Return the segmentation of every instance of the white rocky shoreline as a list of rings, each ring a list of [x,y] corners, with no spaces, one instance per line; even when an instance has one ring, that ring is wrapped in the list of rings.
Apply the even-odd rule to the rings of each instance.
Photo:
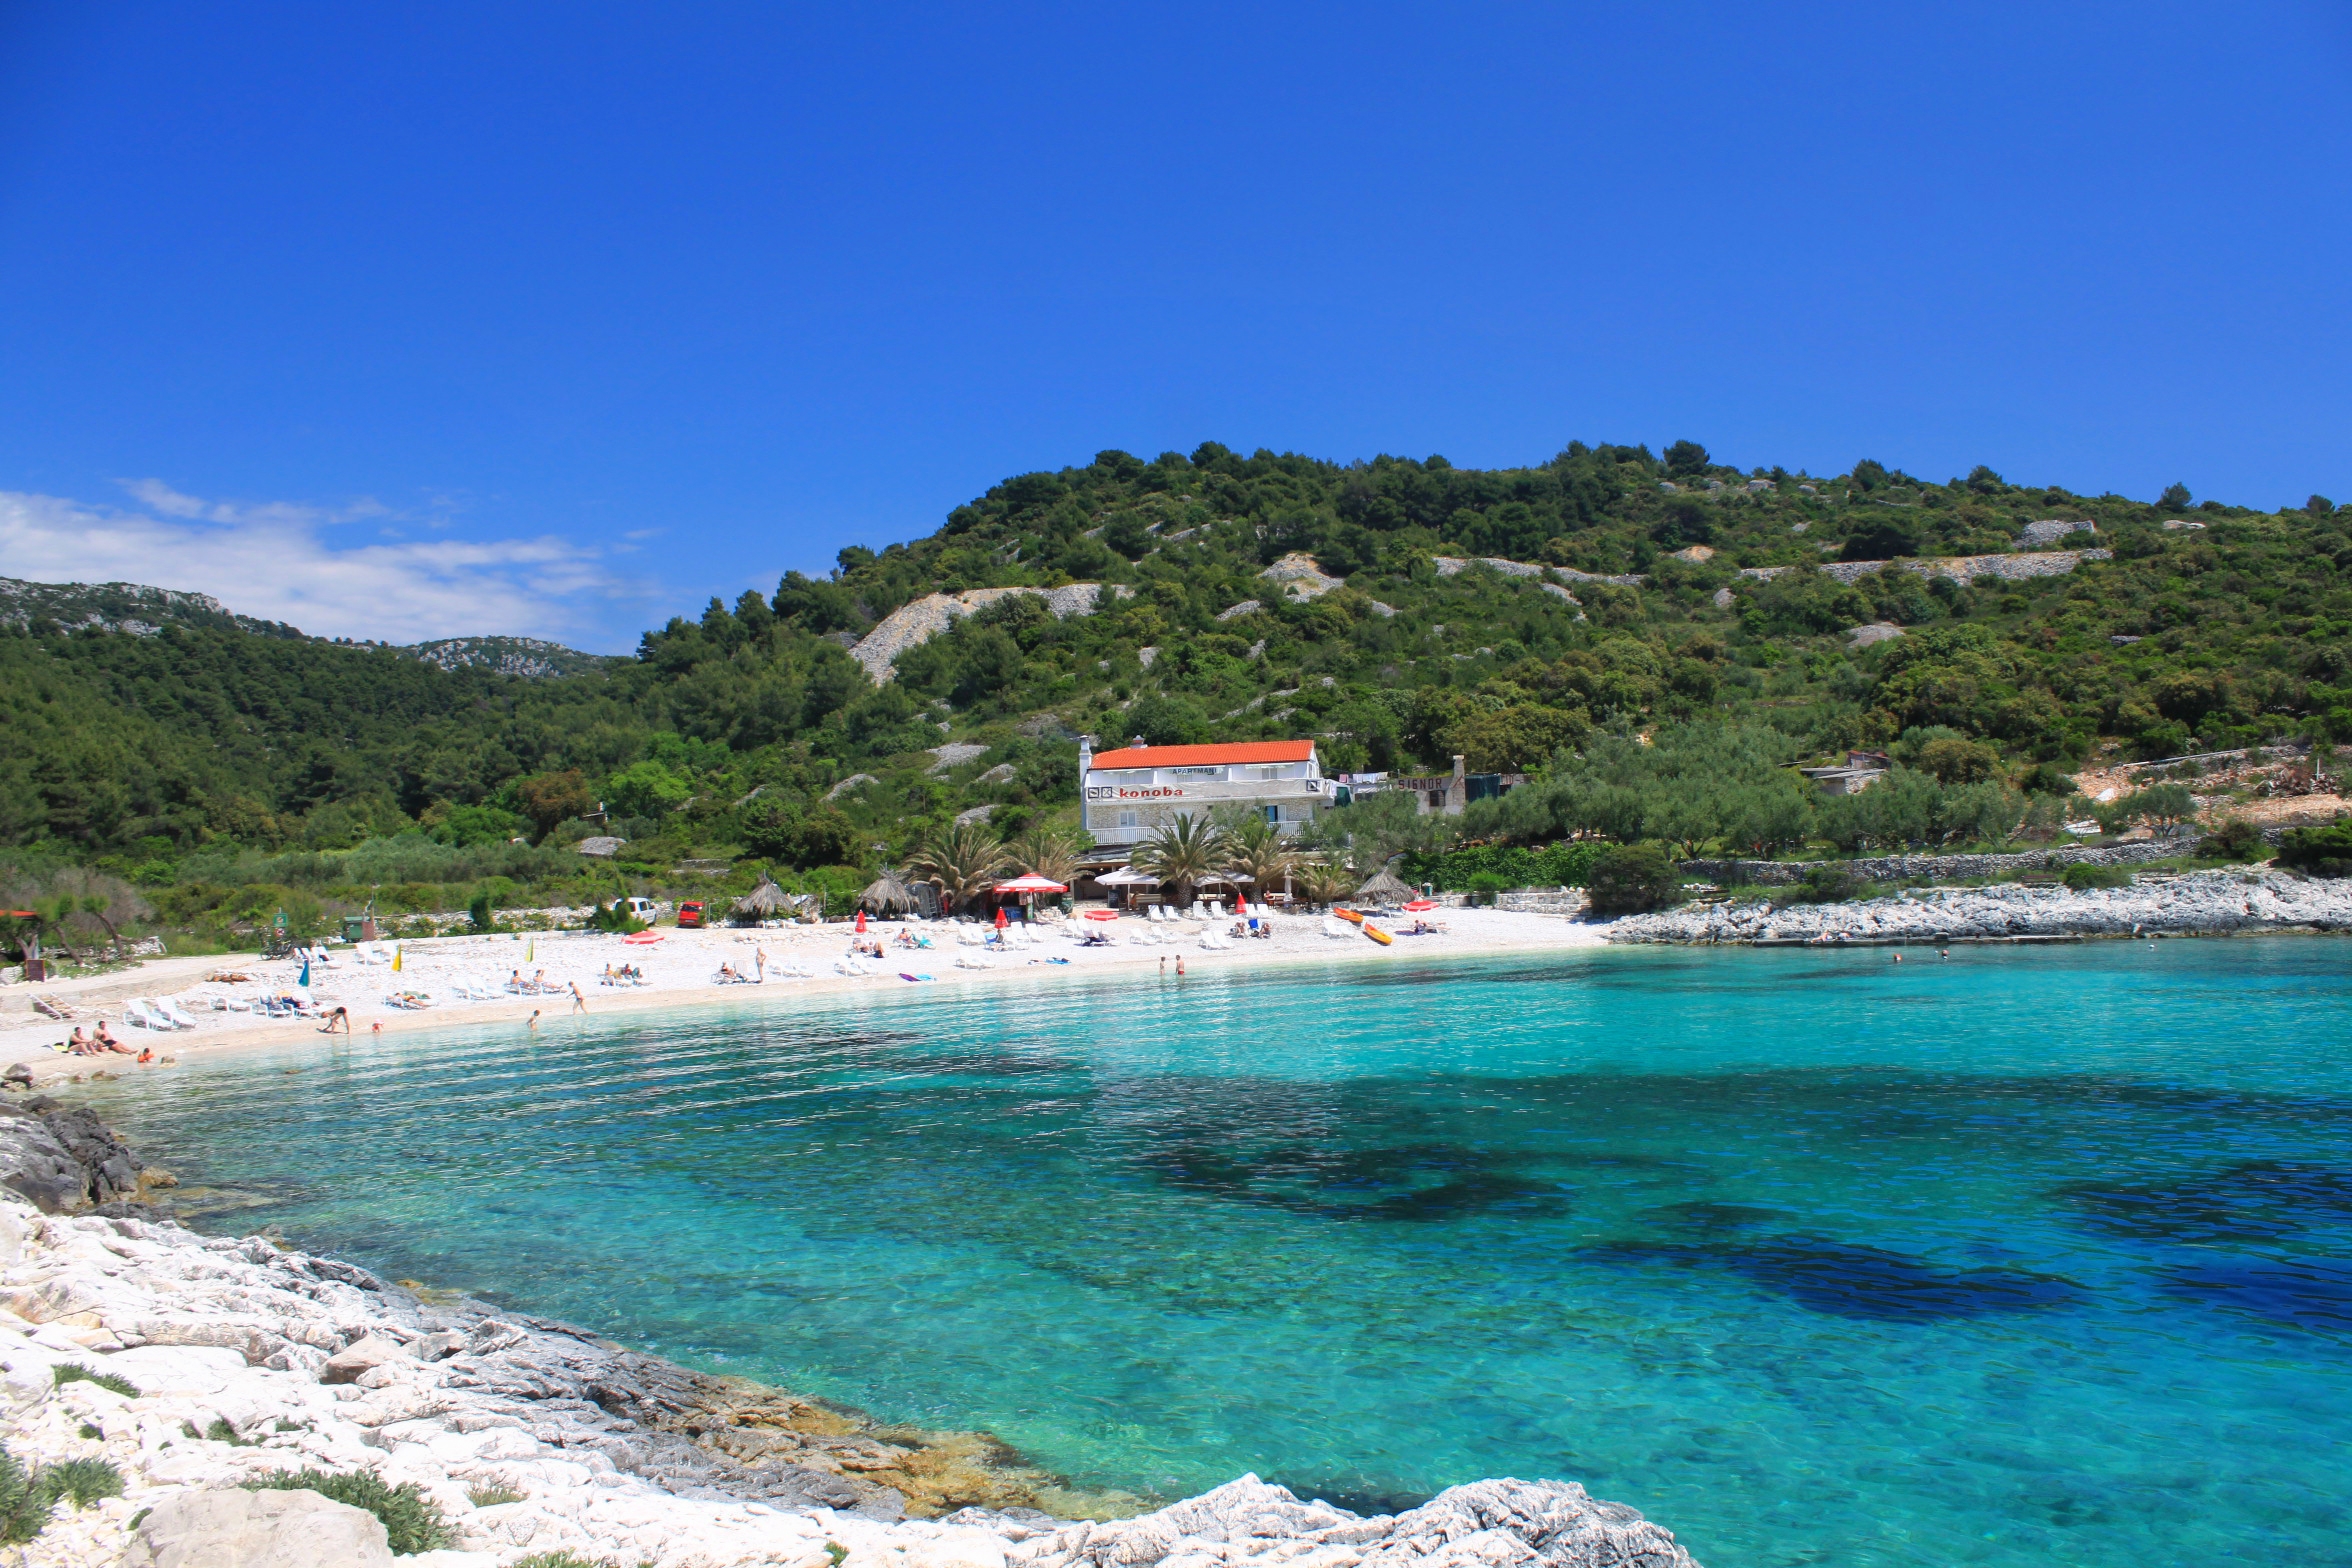
[[[2263,867],[2142,875],[2132,886],[2076,891],[2062,887],[2011,885],[1915,889],[1863,900],[1826,904],[1784,903],[1765,898],[1691,905],[1613,920],[1602,933],[1613,944],[1935,943],[2303,932],[2352,932],[2352,880],[2309,879]]]
[[[90,1113],[35,1100],[0,1103],[0,1445],[29,1468],[103,1459],[121,1475],[123,1493],[79,1508],[64,1500],[33,1541],[0,1549],[6,1568],[513,1568],[520,1564],[671,1568],[1194,1568],[1263,1563],[1312,1568],[1696,1568],[1667,1531],[1568,1482],[1491,1480],[1460,1486],[1400,1515],[1365,1518],[1247,1477],[1152,1513],[1105,1523],[1063,1519],[1009,1499],[1073,1497],[985,1436],[878,1427],[853,1411],[639,1355],[572,1326],[386,1282],[363,1269],[259,1237],[202,1237],[137,1201],[170,1178],[138,1164]],[[245,1490],[246,1482],[312,1467],[416,1488],[443,1514],[450,1545],[395,1558],[377,1516],[306,1490]],[[992,1502],[913,1519],[908,1506],[961,1494]],[[134,1394],[58,1374],[63,1366],[120,1378]]]

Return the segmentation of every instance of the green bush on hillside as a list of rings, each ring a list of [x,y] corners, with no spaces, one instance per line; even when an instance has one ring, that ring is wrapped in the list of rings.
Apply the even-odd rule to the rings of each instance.
[[[2132,885],[2134,876],[2127,868],[2078,861],[2068,864],[2061,874],[2062,884],[2071,890],[2080,891],[2092,889],[2117,888]]]

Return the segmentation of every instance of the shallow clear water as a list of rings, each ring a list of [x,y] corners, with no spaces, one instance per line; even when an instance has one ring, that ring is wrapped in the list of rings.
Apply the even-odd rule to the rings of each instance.
[[[881,994],[858,1003],[577,1022],[286,1047],[100,1087],[103,1110],[186,1176],[266,1193],[236,1224],[575,1322],[679,1359],[846,1399],[889,1418],[988,1428],[1079,1482],[1185,1494],[1247,1470],[1365,1505],[1497,1474],[1575,1478],[1664,1522],[1707,1564],[2128,1564],[2239,1560],[2352,1561],[2352,1056],[2345,945],[2316,938],[1921,954],[1614,950],[1536,961],[1416,963]]]

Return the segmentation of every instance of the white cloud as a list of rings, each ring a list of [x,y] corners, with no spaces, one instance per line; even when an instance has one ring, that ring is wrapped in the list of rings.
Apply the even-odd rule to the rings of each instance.
[[[51,496],[0,491],[0,575],[50,582],[129,582],[209,594],[237,613],[290,623],[314,635],[361,637],[403,643],[443,636],[496,633],[602,643],[613,640],[600,631],[609,612],[627,607],[632,621],[649,600],[649,585],[613,573],[600,550],[554,536],[507,539],[403,538],[397,526],[384,530],[380,542],[343,546],[328,537],[337,524],[403,522],[392,509],[370,500],[335,509],[292,503],[243,504],[203,500],[153,479],[125,484],[141,510],[105,508]]]

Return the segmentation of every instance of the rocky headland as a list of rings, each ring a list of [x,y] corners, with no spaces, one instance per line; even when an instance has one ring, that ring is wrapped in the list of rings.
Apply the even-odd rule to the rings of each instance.
[[[0,1103],[0,1355],[0,1445],[34,1476],[80,1477],[28,1543],[0,1548],[11,1568],[390,1568],[586,1568],[1196,1568],[1263,1563],[1315,1568],[1690,1567],[1668,1531],[1569,1482],[1490,1480],[1453,1488],[1410,1512],[1366,1518],[1247,1477],[1149,1514],[1141,1498],[1074,1492],[986,1435],[885,1426],[852,1409],[640,1355],[573,1326],[393,1282],[264,1237],[204,1237],[143,1201],[172,1178],[142,1164],[93,1115],[37,1099]],[[321,1494],[319,1475],[369,1478],[397,1506],[359,1508]],[[307,1471],[313,1487],[256,1486]]]
[[[1820,904],[1763,898],[1687,905],[1612,921],[1603,932],[1610,943],[1710,943],[1871,942],[1933,943],[2352,930],[2352,880],[2308,879],[2269,869],[2250,868],[2143,875],[2130,886],[2076,891],[2060,886],[2001,885],[1907,890],[1870,899]]]

